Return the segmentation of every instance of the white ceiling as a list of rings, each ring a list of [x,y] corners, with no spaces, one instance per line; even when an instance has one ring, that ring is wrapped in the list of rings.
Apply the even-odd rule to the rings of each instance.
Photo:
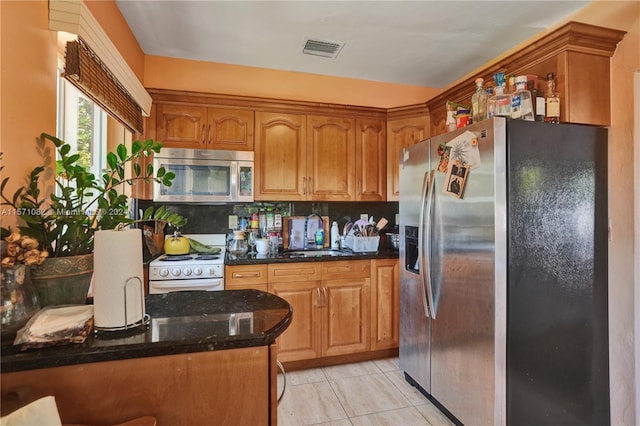
[[[489,61],[524,40],[566,18],[585,6],[590,1],[477,1],[217,1],[115,0],[145,54],[232,64],[437,88],[444,87]],[[336,59],[301,54],[305,36],[346,43]]]

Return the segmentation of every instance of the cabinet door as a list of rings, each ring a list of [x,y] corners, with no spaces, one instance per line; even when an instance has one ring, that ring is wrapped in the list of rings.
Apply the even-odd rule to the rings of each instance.
[[[348,119],[320,116],[307,116],[307,142],[308,146],[307,157],[307,188],[311,195],[311,200],[318,201],[351,201],[355,199],[355,123],[353,119]]]
[[[306,119],[304,115],[263,112],[256,112],[255,151],[255,200],[284,201],[306,200],[306,160],[307,156],[306,135]]]
[[[215,108],[208,108],[207,113],[207,147],[211,149],[249,151],[253,151],[254,143],[253,135],[254,129],[254,115],[253,111],[247,110],[242,110]]]
[[[399,153],[402,148],[412,145],[418,142],[429,138],[429,127],[430,123],[428,115],[417,117],[387,121],[387,201],[399,201]]]
[[[318,281],[298,281],[300,282],[268,283],[268,291],[284,299],[291,305],[293,312],[291,323],[285,332],[277,338],[278,354],[279,361],[291,361],[317,358],[321,356],[320,336],[320,314],[319,303],[321,296],[321,291]]]
[[[163,143],[163,147],[187,148],[206,149],[206,142],[205,138],[206,134],[207,110],[205,107],[169,104],[161,103],[157,105],[156,138]]]
[[[377,259],[371,261],[371,351],[384,349],[395,348],[399,347],[399,311],[400,307],[399,298],[399,260],[395,259]]]
[[[356,119],[356,152],[355,156],[356,164],[356,201],[386,201],[387,182],[386,159],[387,155],[386,148],[386,126],[384,121],[375,119]]]
[[[351,278],[345,279],[322,281],[322,317],[321,321],[322,327],[322,356],[331,356],[365,352],[370,349],[369,334],[370,278],[364,278],[355,279]]]

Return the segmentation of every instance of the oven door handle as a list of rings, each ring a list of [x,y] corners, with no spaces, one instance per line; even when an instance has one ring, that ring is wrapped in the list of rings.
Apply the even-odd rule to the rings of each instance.
[[[155,281],[149,281],[149,294],[165,293],[175,291],[197,290],[216,291],[224,290],[224,279],[196,279],[192,280],[177,280]]]

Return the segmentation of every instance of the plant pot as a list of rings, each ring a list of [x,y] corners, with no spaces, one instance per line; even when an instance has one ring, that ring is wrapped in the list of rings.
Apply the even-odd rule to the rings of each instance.
[[[20,264],[13,267],[3,268],[1,274],[1,293],[0,318],[1,340],[3,341],[15,338],[17,331],[25,325],[28,321],[40,308],[37,295],[30,278],[30,267]]]
[[[37,293],[39,302],[41,307],[52,305],[77,304],[85,304],[93,272],[93,254],[63,257],[48,258],[40,265],[32,269],[31,278]]]

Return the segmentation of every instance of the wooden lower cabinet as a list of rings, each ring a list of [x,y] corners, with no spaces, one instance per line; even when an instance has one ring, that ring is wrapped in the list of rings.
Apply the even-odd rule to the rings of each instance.
[[[225,290],[254,289],[267,292],[267,264],[253,264],[251,265],[231,265],[225,266]]]
[[[321,262],[301,262],[299,263],[268,264],[268,291],[284,299],[292,306],[293,314],[291,323],[287,330],[276,339],[278,350],[278,359],[283,362],[296,360],[317,358],[321,356],[320,341],[320,305],[322,300],[320,291],[321,281]]]
[[[399,295],[399,259],[373,259],[371,265],[371,350],[377,350],[395,348],[399,347],[399,312],[400,308]]]
[[[277,263],[252,265],[227,265],[225,271],[225,289],[254,288],[269,292],[283,298],[292,306],[293,314],[290,326],[277,340],[278,359],[283,362],[314,360],[380,351],[398,350],[399,342],[399,259],[374,259],[370,260],[347,260],[320,262]]]
[[[292,306],[293,314],[291,323],[287,330],[276,340],[278,348],[278,359],[282,362],[298,360],[319,358],[321,354],[321,303],[322,299],[319,281],[298,281],[300,282],[269,283],[269,292],[274,294],[284,299]]]
[[[272,347],[256,347],[160,356],[84,364],[1,374],[1,386],[3,398],[22,388],[31,392],[26,396],[30,401],[49,394],[54,396],[63,423],[102,425],[114,425],[142,416],[154,416],[158,425],[277,425],[277,399],[275,381],[276,355]]]
[[[285,299],[292,305],[293,313],[291,325],[277,340],[279,360],[284,362],[295,361],[365,352],[369,350],[370,292],[370,261],[366,260],[352,261],[312,262],[269,265],[269,291]]]
[[[322,348],[322,356],[333,356],[364,352],[369,351],[369,315],[370,295],[369,278],[344,278],[346,279],[322,281],[323,303],[321,307],[322,316],[321,320]]]

